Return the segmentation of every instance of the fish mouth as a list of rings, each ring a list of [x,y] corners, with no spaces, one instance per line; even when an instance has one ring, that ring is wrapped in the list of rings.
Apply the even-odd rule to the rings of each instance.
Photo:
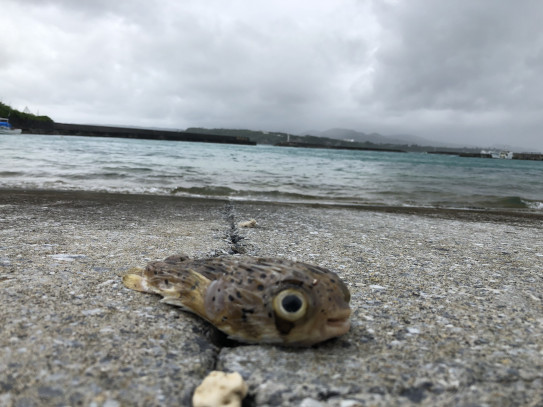
[[[350,322],[349,318],[351,314],[351,309],[345,309],[337,312],[330,318],[326,319],[326,330],[331,333],[335,335],[340,335],[347,332],[350,328]]]

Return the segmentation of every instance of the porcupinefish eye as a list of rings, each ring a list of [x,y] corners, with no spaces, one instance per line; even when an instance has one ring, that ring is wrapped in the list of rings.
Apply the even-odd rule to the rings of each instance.
[[[288,321],[293,322],[303,317],[307,311],[307,301],[304,295],[299,291],[292,289],[287,289],[280,292],[273,300],[273,307],[276,313],[279,317]]]

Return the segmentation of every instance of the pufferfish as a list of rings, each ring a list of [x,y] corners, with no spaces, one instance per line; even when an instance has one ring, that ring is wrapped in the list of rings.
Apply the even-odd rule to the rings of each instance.
[[[309,346],[346,333],[350,328],[350,292],[342,280],[332,271],[313,265],[281,259],[246,257],[227,257],[192,260],[185,256],[171,256],[162,261],[151,262],[137,274],[126,274],[122,280],[126,287],[139,291],[159,294],[163,296],[162,302],[180,307],[201,317],[238,342],[277,344],[287,346]]]

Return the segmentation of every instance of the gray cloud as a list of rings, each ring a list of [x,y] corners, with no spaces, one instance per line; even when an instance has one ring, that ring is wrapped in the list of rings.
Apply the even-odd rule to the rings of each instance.
[[[386,134],[416,134],[429,138],[475,144],[510,143],[543,150],[541,136],[543,93],[539,75],[543,62],[543,35],[539,28],[543,4],[537,1],[521,2],[418,0],[406,2],[381,0],[289,2],[245,1],[132,1],[6,0],[3,7],[7,20],[0,28],[0,99],[19,108],[29,107],[60,121],[184,128],[189,126],[228,127],[292,131],[341,127]]]
[[[524,110],[542,102],[541,83],[537,79],[540,71],[543,54],[543,34],[539,28],[542,8],[538,2],[528,2],[515,6],[511,3],[488,1],[465,2],[427,1],[417,0],[381,11],[383,25],[389,36],[380,51],[375,86],[387,101],[388,105],[402,109],[430,109],[443,110],[450,109],[469,112],[502,109]]]
[[[539,28],[543,10],[543,5],[535,0],[516,4],[509,2],[479,1],[430,1],[416,0],[377,7],[380,24],[384,31],[376,58],[374,82],[371,93],[359,95],[361,103],[374,104],[377,99],[387,112],[396,113],[405,121],[413,120],[428,126],[420,132],[444,133],[461,141],[475,141],[474,136],[485,142],[493,141],[537,145],[540,149],[542,144],[537,135],[542,123],[538,116],[543,106],[542,82],[539,78],[543,65],[543,34]]]

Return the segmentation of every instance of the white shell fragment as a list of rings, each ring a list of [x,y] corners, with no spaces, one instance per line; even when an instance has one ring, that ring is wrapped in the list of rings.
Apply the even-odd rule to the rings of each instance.
[[[241,228],[254,228],[257,224],[256,220],[255,219],[251,219],[251,220],[243,222],[241,222],[237,225]]]
[[[241,407],[242,400],[246,395],[248,391],[248,387],[240,374],[236,372],[232,373],[228,373],[217,371],[212,371],[195,390],[192,401],[194,407]]]

